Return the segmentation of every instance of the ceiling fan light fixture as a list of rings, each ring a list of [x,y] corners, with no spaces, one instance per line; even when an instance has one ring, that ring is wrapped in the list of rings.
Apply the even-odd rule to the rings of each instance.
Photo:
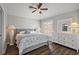
[[[40,14],[43,12],[39,11],[39,15]]]

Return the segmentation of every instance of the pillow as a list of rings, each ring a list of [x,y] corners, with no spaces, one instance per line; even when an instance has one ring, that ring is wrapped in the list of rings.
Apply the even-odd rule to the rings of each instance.
[[[21,31],[18,33],[23,34],[30,34],[32,32],[26,31]]]
[[[25,31],[25,34],[30,34],[30,32],[29,31]]]
[[[22,31],[18,33],[23,34],[26,33],[24,32],[26,31]]]
[[[31,31],[31,33],[38,33],[35,31]]]

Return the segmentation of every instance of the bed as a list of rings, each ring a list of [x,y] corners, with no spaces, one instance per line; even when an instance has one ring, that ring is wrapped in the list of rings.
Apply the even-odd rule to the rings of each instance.
[[[20,33],[16,35],[16,43],[19,50],[19,54],[21,55],[31,51],[40,47],[44,45],[47,45],[48,40],[49,42],[49,37],[48,36],[41,33],[38,33],[34,32],[29,34],[28,32],[28,34],[24,33]]]

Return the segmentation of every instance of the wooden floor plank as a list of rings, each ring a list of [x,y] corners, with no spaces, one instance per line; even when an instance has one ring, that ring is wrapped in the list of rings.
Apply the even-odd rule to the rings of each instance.
[[[70,48],[64,46],[54,43],[52,44],[53,50],[54,51],[50,53],[53,55],[79,55],[79,53],[78,53],[74,50]],[[48,46],[43,46],[39,48],[32,51],[28,53],[25,54],[27,55],[48,55],[49,54],[49,50]],[[18,55],[19,53],[19,51],[17,47],[15,46],[17,45],[9,46],[8,44],[7,49],[5,55]]]

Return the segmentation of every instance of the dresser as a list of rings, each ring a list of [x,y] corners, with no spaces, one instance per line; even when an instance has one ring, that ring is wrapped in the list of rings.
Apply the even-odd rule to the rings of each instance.
[[[73,49],[77,50],[77,53],[79,48],[78,44],[79,46],[78,40],[79,42],[78,35],[71,34],[69,33],[53,33],[52,39],[52,43],[53,42],[63,45],[67,47],[73,48]]]

